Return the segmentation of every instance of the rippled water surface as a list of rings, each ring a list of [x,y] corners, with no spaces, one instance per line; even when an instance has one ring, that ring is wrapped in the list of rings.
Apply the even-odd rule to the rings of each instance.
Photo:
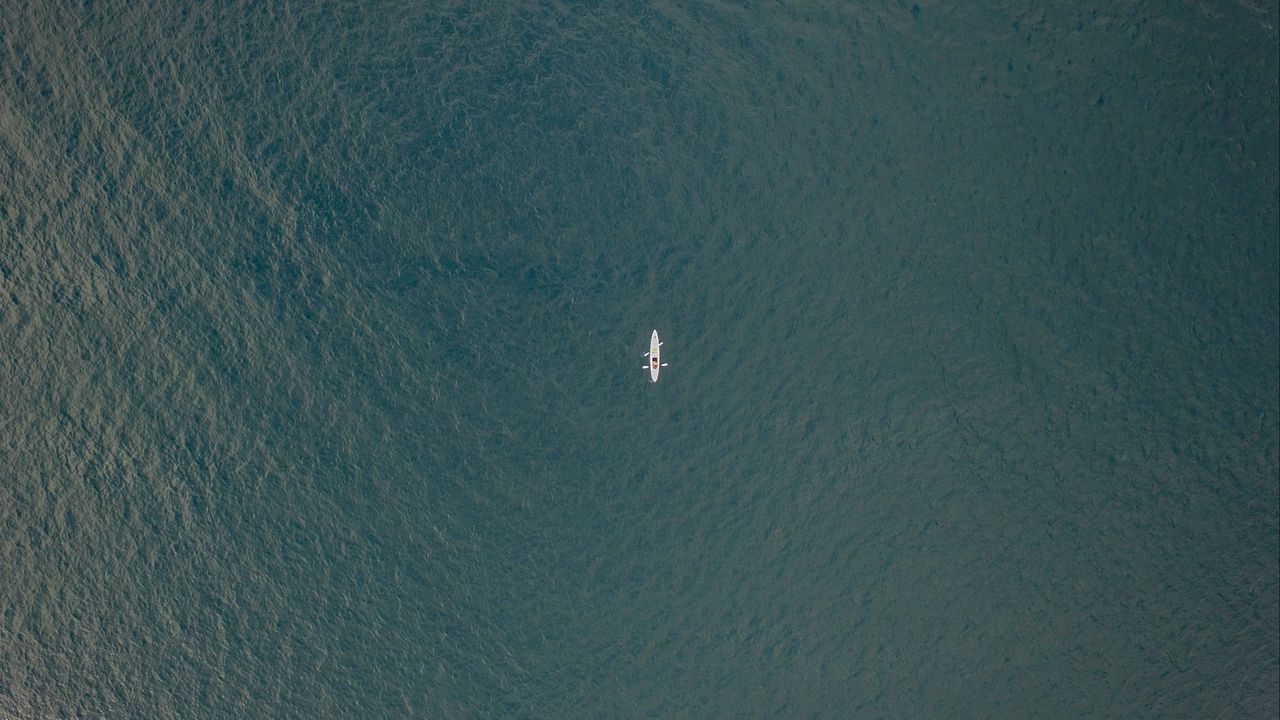
[[[1275,3],[740,3],[0,2],[0,718],[1275,718],[1280,715],[1280,291],[1277,11]],[[670,365],[652,385],[641,356],[656,326]]]

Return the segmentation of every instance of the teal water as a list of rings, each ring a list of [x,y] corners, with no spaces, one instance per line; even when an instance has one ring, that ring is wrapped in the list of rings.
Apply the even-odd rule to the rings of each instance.
[[[0,718],[1275,718],[1280,715],[1280,211],[1276,5],[1241,2],[1168,4],[774,3],[108,3],[0,2]],[[650,330],[661,332],[669,366],[655,386],[640,367]]]

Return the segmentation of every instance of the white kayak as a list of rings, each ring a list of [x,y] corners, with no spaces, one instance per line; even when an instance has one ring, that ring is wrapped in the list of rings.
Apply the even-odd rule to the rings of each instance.
[[[656,383],[658,379],[661,366],[666,368],[667,364],[660,362],[660,348],[663,343],[659,339],[658,333],[655,328],[651,336],[650,345],[650,350],[644,354],[649,358],[649,363],[645,366],[650,372],[651,381]]]

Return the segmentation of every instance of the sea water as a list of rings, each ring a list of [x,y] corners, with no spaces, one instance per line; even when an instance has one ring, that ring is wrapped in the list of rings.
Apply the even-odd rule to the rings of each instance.
[[[1277,18],[1275,3],[628,2],[624,3],[6,2],[0,17],[0,718],[1275,718],[1280,711],[1280,441]],[[650,384],[642,356],[656,327],[668,367]]]

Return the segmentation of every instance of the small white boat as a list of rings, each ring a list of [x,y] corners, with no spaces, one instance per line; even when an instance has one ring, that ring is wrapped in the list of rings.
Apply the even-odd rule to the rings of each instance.
[[[660,363],[660,348],[663,343],[659,339],[658,333],[655,328],[651,336],[650,345],[650,350],[643,355],[649,358],[649,363],[645,366],[650,372],[651,381],[656,383],[658,378],[661,367],[666,367],[667,363]]]

